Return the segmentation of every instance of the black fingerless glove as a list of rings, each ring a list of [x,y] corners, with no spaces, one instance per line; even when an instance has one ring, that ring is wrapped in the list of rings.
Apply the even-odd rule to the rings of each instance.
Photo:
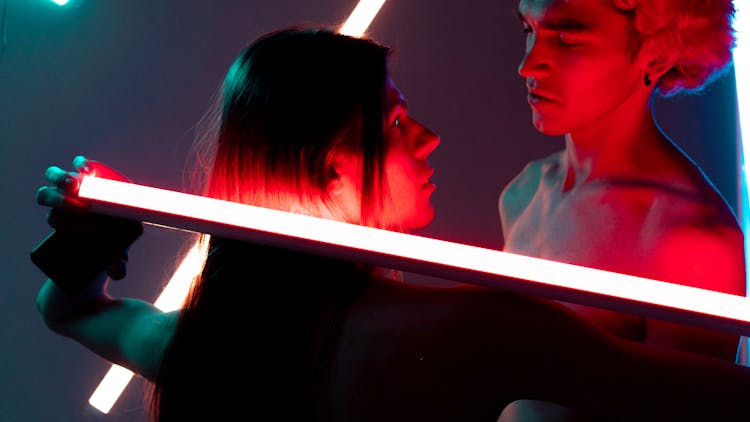
[[[73,294],[80,292],[97,276],[118,261],[127,262],[127,250],[143,231],[143,225],[137,221],[101,215],[88,215],[92,222],[86,230],[74,230],[57,228],[31,251],[31,261],[60,288]],[[124,272],[118,276],[110,275],[114,278],[121,278],[125,276]]]

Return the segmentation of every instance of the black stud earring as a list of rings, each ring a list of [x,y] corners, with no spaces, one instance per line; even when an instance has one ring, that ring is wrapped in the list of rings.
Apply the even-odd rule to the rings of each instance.
[[[644,83],[646,87],[650,86],[652,82],[650,78],[648,72],[644,77]]]

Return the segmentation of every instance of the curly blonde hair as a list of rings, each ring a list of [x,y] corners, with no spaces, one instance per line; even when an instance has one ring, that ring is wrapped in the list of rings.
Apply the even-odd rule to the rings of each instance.
[[[736,44],[735,32],[732,25],[735,10],[732,0],[612,0],[616,7],[632,16],[636,51],[644,47],[652,48],[665,59],[675,63],[660,79],[655,92],[666,98],[679,93],[698,93],[726,72],[732,60],[732,50]]]

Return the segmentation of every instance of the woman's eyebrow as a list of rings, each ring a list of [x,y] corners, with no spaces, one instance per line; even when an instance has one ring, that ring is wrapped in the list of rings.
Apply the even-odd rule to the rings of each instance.
[[[397,108],[408,109],[408,105],[407,101],[403,98],[398,98],[400,99],[396,99],[392,104],[394,108]]]
[[[408,104],[406,100],[403,96],[404,95],[400,95],[398,96],[392,97],[388,99],[388,109],[394,109],[399,108],[408,109]]]

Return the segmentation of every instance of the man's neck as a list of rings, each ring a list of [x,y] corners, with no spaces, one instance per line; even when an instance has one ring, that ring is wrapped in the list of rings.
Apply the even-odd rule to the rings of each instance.
[[[650,102],[648,107],[633,113],[612,112],[609,116],[618,116],[616,120],[606,116],[598,121],[565,135],[564,165],[566,169],[563,190],[567,191],[578,185],[593,180],[615,177],[626,177],[632,174],[636,167],[636,160],[642,160],[650,155],[656,155],[660,150],[666,138],[655,122]],[[623,119],[623,115],[629,117]]]

